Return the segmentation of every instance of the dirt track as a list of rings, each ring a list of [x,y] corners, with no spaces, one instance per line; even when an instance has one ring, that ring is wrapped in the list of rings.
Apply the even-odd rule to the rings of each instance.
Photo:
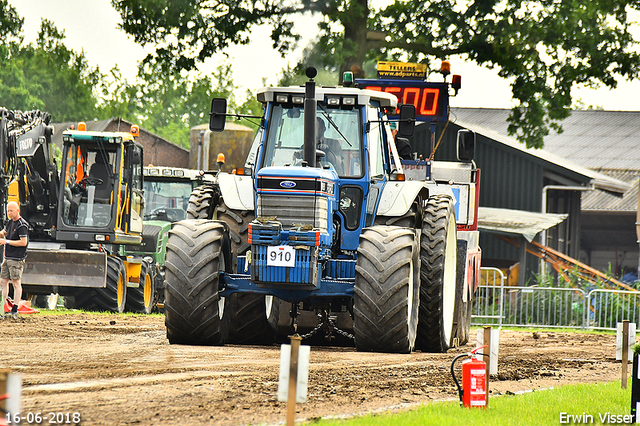
[[[286,420],[286,404],[277,402],[279,347],[258,347],[236,346],[214,347],[172,346],[166,341],[163,317],[82,314],[52,315],[35,314],[0,321],[0,368],[7,368],[23,377],[23,413],[81,413],[81,425],[222,425],[273,424]],[[395,406],[404,406],[458,397],[449,372],[450,363],[455,355],[472,349],[471,345],[442,354],[415,353],[410,355],[359,353],[352,348],[312,347],[307,404],[298,404],[298,419],[357,413]],[[500,338],[499,375],[491,381],[492,394],[551,387],[569,383],[611,381],[619,378],[620,363],[615,361],[615,336],[588,334],[502,331]]]

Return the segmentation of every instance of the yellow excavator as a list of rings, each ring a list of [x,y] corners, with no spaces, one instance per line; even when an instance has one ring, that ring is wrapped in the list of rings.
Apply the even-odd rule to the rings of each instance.
[[[139,312],[150,312],[153,304],[153,285],[149,273],[155,266],[151,257],[124,255],[124,245],[137,245],[142,242],[143,190],[143,148],[136,140],[139,130],[136,125],[128,132],[87,132],[85,123],[79,123],[77,130],[64,130],[61,164],[58,168],[51,139],[54,130],[50,124],[50,114],[41,111],[19,112],[0,108],[0,172],[3,184],[0,193],[0,205],[3,216],[3,224],[7,222],[6,203],[13,197],[19,204],[22,217],[30,224],[28,254],[22,281],[24,291],[34,295],[56,293],[64,296],[69,305],[91,310],[122,312],[126,309]]]

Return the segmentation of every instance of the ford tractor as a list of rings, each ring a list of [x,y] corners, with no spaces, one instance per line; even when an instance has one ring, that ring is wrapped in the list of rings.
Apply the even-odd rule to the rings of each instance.
[[[175,344],[220,345],[227,343],[269,344],[278,338],[278,323],[288,320],[294,333],[301,313],[312,312],[318,320],[313,331],[336,332],[353,340],[359,351],[408,353],[415,349],[441,353],[460,340],[469,323],[459,319],[467,316],[471,292],[457,258],[461,254],[466,261],[466,245],[458,243],[458,226],[455,211],[466,211],[457,197],[462,187],[434,180],[429,163],[421,179],[409,179],[402,161],[397,150],[390,123],[397,123],[400,138],[413,135],[417,108],[408,101],[399,106],[397,96],[380,89],[364,89],[350,85],[325,88],[314,83],[315,69],[307,69],[308,82],[302,87],[267,87],[256,93],[265,110],[244,168],[232,173],[218,173],[216,183],[193,192],[190,201],[193,218],[175,223],[168,237],[166,260],[165,306],[168,342]],[[225,99],[213,99],[209,129],[221,132],[227,116],[246,117],[227,113]],[[441,83],[441,108],[448,108],[449,83]],[[349,317],[348,328],[337,327],[337,317]],[[460,138],[471,144],[469,133]],[[465,221],[474,219],[467,213]]]

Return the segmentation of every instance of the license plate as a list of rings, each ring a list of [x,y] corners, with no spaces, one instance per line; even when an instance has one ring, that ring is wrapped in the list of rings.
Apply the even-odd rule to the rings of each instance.
[[[267,266],[294,267],[295,265],[295,251],[294,247],[286,245],[279,246],[269,246],[267,249]]]

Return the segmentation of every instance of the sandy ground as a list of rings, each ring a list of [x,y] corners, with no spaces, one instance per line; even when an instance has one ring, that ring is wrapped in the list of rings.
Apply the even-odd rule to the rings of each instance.
[[[286,420],[286,403],[277,402],[277,393],[280,350],[278,346],[267,347],[247,346],[203,347],[169,345],[165,335],[164,318],[160,316],[95,315],[79,313],[60,315],[24,315],[18,319],[0,320],[0,366],[23,376],[22,414],[41,412],[47,425],[49,413],[79,413],[82,425],[216,425],[277,424]],[[361,353],[350,347],[313,346],[311,350],[308,403],[297,405],[297,420],[366,412],[393,407],[409,407],[435,400],[457,398],[457,392],[449,371],[454,356],[472,349],[471,344],[444,354],[415,353],[408,355]],[[615,336],[556,332],[502,331],[500,337],[499,372],[490,385],[492,395],[554,387],[568,383],[612,381],[620,378],[621,363],[615,361]]]

